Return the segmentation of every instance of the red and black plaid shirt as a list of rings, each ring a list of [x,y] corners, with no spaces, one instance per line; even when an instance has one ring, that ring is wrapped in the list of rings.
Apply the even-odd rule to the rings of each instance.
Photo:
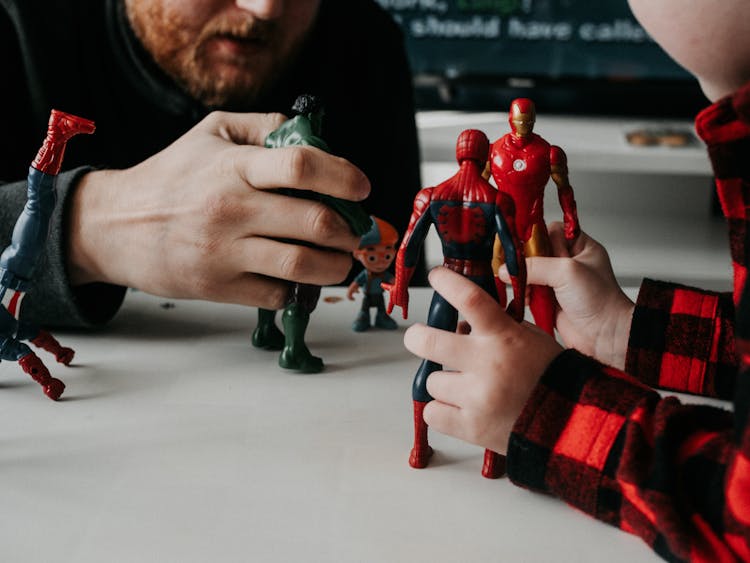
[[[661,556],[671,561],[750,561],[750,297],[746,282],[750,243],[750,83],[731,97],[720,101],[700,113],[696,121],[697,131],[707,144],[714,169],[720,201],[728,223],[734,275],[734,292],[726,295],[677,285],[645,280],[640,291],[633,320],[626,365],[627,374],[601,364],[571,349],[560,355],[545,373],[515,425],[508,450],[508,474],[520,486],[553,494],[593,516],[640,536]],[[651,386],[733,400],[733,412],[707,406],[683,405],[674,397],[661,398]]]

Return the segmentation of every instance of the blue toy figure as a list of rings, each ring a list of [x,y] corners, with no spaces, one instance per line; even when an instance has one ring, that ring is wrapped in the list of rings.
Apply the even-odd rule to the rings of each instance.
[[[358,250],[353,252],[353,257],[362,263],[364,270],[358,274],[348,288],[347,296],[350,300],[354,300],[354,295],[362,287],[363,297],[361,310],[352,325],[352,329],[357,332],[363,332],[371,328],[370,308],[376,307],[375,327],[392,331],[398,327],[397,323],[387,314],[383,294],[381,283],[391,284],[394,280],[394,276],[388,270],[395,258],[398,233],[391,224],[379,218],[371,216],[372,224],[371,229],[362,237]]]
[[[55,401],[63,394],[65,387],[64,382],[50,376],[49,371],[36,354],[23,341],[28,340],[36,346],[54,354],[58,362],[68,365],[73,360],[74,350],[62,346],[50,333],[20,319],[21,304],[48,238],[51,217],[56,203],[56,178],[61,165],[67,141],[76,134],[94,132],[94,123],[88,120],[52,109],[45,140],[30,168],[27,181],[27,202],[14,227],[10,245],[5,248],[0,259],[0,360],[17,361],[21,368],[43,387],[45,394]]]

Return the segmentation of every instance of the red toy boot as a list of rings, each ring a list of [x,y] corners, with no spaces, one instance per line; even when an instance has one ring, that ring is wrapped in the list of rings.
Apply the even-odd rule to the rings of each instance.
[[[58,379],[51,377],[47,369],[37,355],[31,352],[17,361],[25,373],[29,374],[32,378],[42,386],[46,395],[53,400],[57,400],[62,394],[65,388],[65,384]]]
[[[57,175],[61,166],[67,141],[72,137],[78,134],[90,134],[94,132],[95,128],[94,122],[77,116],[52,109],[48,125],[47,136],[44,142],[31,166],[43,173],[50,175]]]
[[[71,362],[75,354],[74,350],[68,347],[64,347],[48,332],[44,330],[40,330],[38,336],[30,341],[36,346],[46,351],[55,355],[57,361],[65,365],[69,365]]]
[[[425,468],[428,464],[429,460],[433,453],[433,449],[428,444],[428,427],[423,418],[423,412],[426,402],[413,401],[414,413],[415,442],[410,454],[409,463],[412,468]]]

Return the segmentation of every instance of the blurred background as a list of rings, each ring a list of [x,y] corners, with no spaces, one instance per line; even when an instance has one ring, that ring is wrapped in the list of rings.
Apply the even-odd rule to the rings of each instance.
[[[667,56],[634,19],[625,0],[601,0],[595,3],[578,0],[377,0],[403,28],[413,72],[422,157],[423,185],[434,185],[456,172],[454,141],[463,128],[481,128],[492,141],[508,132],[507,111],[512,98],[531,97],[538,105],[535,132],[566,150],[582,228],[608,248],[620,283],[633,287],[645,276],[721,290],[730,289],[731,269],[726,231],[715,201],[710,167],[703,146],[693,133],[693,116],[708,104],[694,79]],[[544,200],[547,221],[562,219],[554,184],[549,184]],[[436,236],[432,232],[425,249],[430,266],[443,261]]]

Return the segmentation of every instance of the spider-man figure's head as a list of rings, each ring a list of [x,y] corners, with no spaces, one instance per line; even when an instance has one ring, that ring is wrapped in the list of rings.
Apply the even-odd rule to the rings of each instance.
[[[466,160],[472,160],[478,162],[482,167],[487,160],[489,151],[489,141],[486,135],[481,131],[473,129],[469,129],[462,132],[457,139],[456,152],[457,161],[460,163]]]

